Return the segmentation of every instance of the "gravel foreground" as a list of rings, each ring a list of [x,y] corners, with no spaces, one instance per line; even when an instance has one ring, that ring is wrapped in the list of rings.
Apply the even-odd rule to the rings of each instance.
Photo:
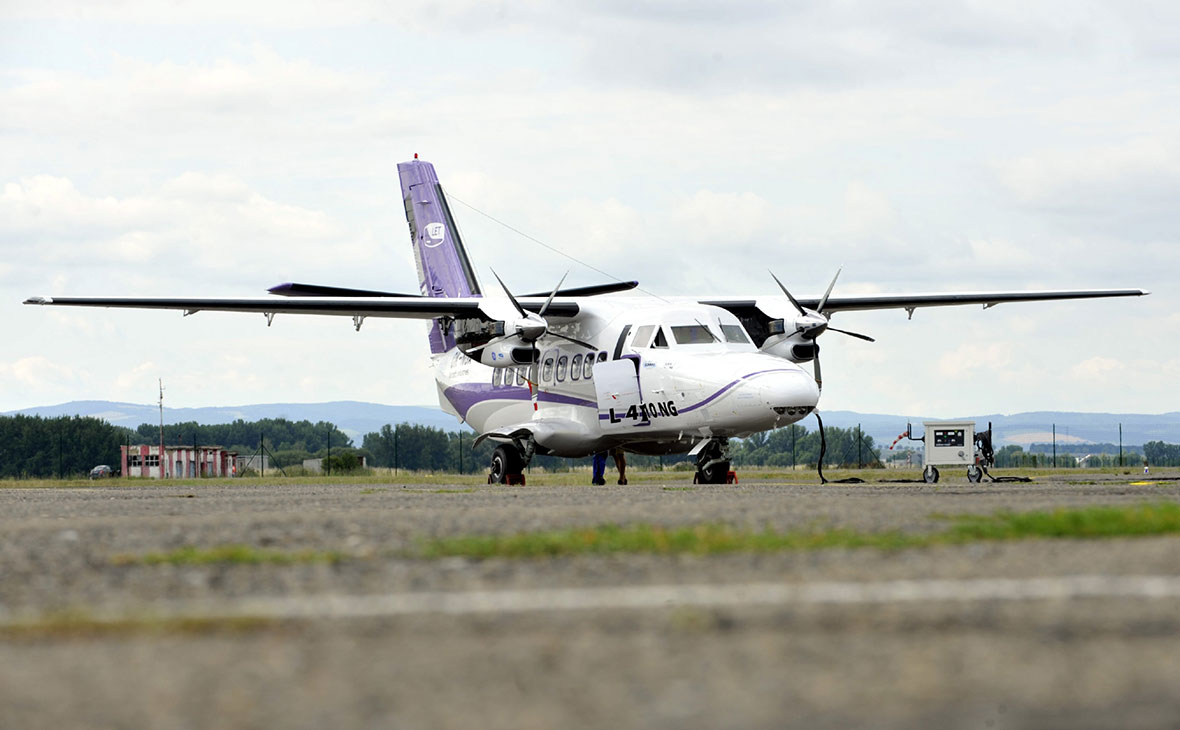
[[[987,543],[899,551],[851,550],[712,556],[613,555],[537,560],[412,559],[403,556],[423,537],[639,522],[671,525],[722,522],[752,527],[930,531],[946,526],[937,515],[1180,499],[1180,481],[1131,484],[1139,478],[1070,473],[1025,484],[760,484],[690,487],[680,481],[619,487],[521,487],[401,485],[296,485],[244,480],[232,486],[0,489],[0,728],[645,727],[1171,727],[1180,722],[1180,599],[1171,593],[995,596],[849,602],[683,603],[529,608],[530,597],[570,588],[588,597],[687,585],[739,593],[751,586],[787,586],[805,591],[834,583],[868,589],[892,582],[958,586],[1007,578],[1019,585],[1082,576],[1180,578],[1180,537]],[[341,553],[343,561],[291,564],[145,565],[141,557],[189,546],[208,548],[235,544],[286,552]],[[484,595],[526,601],[512,610],[298,613],[308,606],[344,605],[350,600]],[[241,611],[253,601],[295,612]]]

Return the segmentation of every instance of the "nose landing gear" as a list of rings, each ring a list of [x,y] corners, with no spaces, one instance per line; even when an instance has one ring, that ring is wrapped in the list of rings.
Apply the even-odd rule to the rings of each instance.
[[[728,443],[728,439],[713,438],[709,440],[697,455],[697,469],[694,479],[694,483],[705,484],[723,484],[736,482],[736,478],[730,470],[731,463]]]

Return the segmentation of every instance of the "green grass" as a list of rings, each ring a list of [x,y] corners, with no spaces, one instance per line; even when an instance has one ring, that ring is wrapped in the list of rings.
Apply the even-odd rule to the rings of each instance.
[[[1080,508],[1062,508],[1049,511],[1017,512],[1005,511],[987,515],[963,515],[954,517],[955,524],[942,535],[949,541],[1004,540],[1039,538],[1072,538],[1083,539],[1180,534],[1180,504],[1164,502],[1126,506],[1099,506]]]
[[[114,563],[121,565],[198,565],[221,564],[256,565],[285,565],[319,563],[339,563],[348,557],[342,553],[331,551],[310,551],[288,552],[268,550],[240,544],[231,544],[207,548],[200,548],[193,546],[187,546],[165,553],[150,553],[138,556],[125,554],[116,556],[112,559]]]
[[[855,548],[890,550],[985,541],[1039,539],[1085,539],[1180,534],[1180,505],[1171,502],[1120,507],[1091,507],[1020,513],[1006,511],[987,515],[934,516],[939,520],[951,520],[950,527],[930,533],[862,532],[841,528],[786,531],[744,529],[722,524],[704,524],[668,527],[647,524],[611,525],[505,535],[472,535],[423,540],[418,545],[416,557],[431,558],[458,556],[476,558],[534,558],[597,554],[628,553],[709,555],[738,552],[768,552]]]

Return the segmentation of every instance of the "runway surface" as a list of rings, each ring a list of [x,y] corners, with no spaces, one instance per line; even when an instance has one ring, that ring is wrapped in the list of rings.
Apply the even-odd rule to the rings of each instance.
[[[719,522],[756,528],[928,532],[946,527],[941,515],[1180,500],[1180,482],[1066,473],[1029,484],[770,484],[690,487],[681,480],[620,487],[514,487],[371,484],[296,485],[244,480],[233,485],[0,490],[0,727],[455,727],[549,728],[554,727],[1149,727],[1172,726],[1180,715],[1180,537],[972,543],[900,550],[850,549],[701,556],[615,555],[528,559],[410,558],[422,538],[643,522],[670,526]],[[241,544],[279,553],[338,556],[336,562],[144,564],[145,555]]]

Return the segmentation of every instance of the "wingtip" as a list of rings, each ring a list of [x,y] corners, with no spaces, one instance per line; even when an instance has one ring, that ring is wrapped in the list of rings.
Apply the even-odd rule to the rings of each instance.
[[[37,305],[52,304],[53,302],[52,298],[46,297],[28,297],[24,302],[24,304],[35,304]]]

